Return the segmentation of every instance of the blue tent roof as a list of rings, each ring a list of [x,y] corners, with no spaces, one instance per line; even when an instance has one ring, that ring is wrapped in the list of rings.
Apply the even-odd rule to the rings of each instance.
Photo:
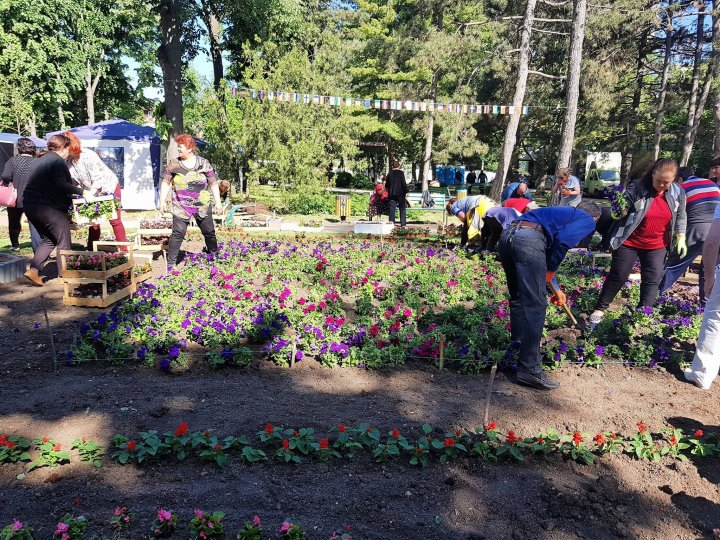
[[[35,137],[29,136],[25,136],[12,133],[0,133],[0,143],[6,143],[15,144],[20,137],[26,137],[30,139],[34,142],[37,147],[46,147],[46,141],[42,139]]]
[[[155,129],[151,127],[141,126],[125,120],[119,119],[114,119],[89,125],[76,127],[69,130],[73,133],[80,139],[126,140],[140,142],[149,142],[155,144],[160,144],[161,140]],[[57,131],[46,134],[46,139],[61,132],[63,131]]]

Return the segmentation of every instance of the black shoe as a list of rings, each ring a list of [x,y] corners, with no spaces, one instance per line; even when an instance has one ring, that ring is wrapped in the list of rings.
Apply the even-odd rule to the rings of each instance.
[[[542,390],[551,390],[559,388],[560,384],[559,383],[548,378],[544,371],[539,377],[530,373],[518,372],[516,375],[516,380],[519,384]]]

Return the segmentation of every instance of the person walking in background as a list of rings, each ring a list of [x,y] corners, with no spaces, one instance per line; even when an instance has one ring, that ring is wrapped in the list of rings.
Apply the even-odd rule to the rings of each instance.
[[[221,215],[222,207],[217,176],[208,160],[195,154],[196,144],[192,136],[184,133],[176,138],[179,156],[168,163],[160,186],[159,205],[160,212],[165,212],[167,196],[172,192],[171,207],[173,218],[173,227],[169,242],[167,262],[169,266],[175,266],[191,217],[194,218],[204,237],[207,251],[213,253],[217,251],[217,241],[212,213],[211,198],[215,203],[215,212]]]
[[[68,161],[68,166],[73,181],[83,189],[91,192],[95,195],[114,195],[121,203],[121,188],[117,176],[100,158],[92,149],[82,148],[80,141],[76,135],[69,130],[63,134],[70,139],[70,155]],[[117,242],[127,242],[127,235],[121,217],[121,211],[118,207],[116,219],[109,220]],[[101,231],[100,224],[90,226],[88,231],[87,250],[92,252],[94,242],[101,238]]]
[[[716,205],[714,216],[704,242],[702,256],[703,256],[705,277],[704,282],[707,301],[697,341],[696,351],[691,367],[684,372],[685,379],[693,383],[698,387],[706,390],[710,388],[720,369],[720,265],[718,265],[718,256],[720,252],[720,205]]]
[[[391,223],[395,223],[396,208],[399,207],[400,219],[400,226],[404,227],[406,224],[406,208],[407,204],[406,197],[408,189],[404,173],[400,167],[402,165],[397,161],[393,161],[391,170],[388,174],[385,186],[388,193],[389,207],[389,218]]]
[[[627,280],[636,261],[640,260],[641,274],[640,297],[638,307],[652,306],[657,296],[658,288],[663,276],[666,256],[673,243],[673,236],[677,242],[677,253],[682,258],[688,253],[685,240],[686,220],[685,190],[675,182],[678,169],[677,163],[671,159],[658,159],[639,181],[633,182],[625,193],[629,208],[628,215],[613,226],[610,245],[613,251],[611,267],[603,285],[595,310],[590,316],[588,322],[591,329],[601,322],[608,307]]]
[[[525,198],[533,202],[533,196],[529,189],[527,184],[523,182],[512,182],[506,186],[503,190],[501,194],[501,203],[503,203],[507,200],[511,198]]]
[[[688,249],[686,254],[681,258],[678,253],[673,253],[667,261],[664,276],[659,287],[660,295],[672,287],[677,280],[681,277],[695,259],[702,254],[704,242],[711,225],[716,208],[720,199],[720,188],[711,180],[698,178],[690,167],[681,167],[678,171],[678,175],[682,180],[681,185],[685,191],[687,220],[686,241]],[[699,282],[699,299],[701,305],[705,305],[704,274],[702,261],[701,264]]]
[[[511,339],[520,344],[516,376],[518,383],[540,389],[551,390],[559,387],[559,383],[548,378],[542,369],[540,347],[546,315],[547,303],[546,287],[554,280],[555,273],[569,250],[595,229],[595,222],[601,213],[596,203],[584,202],[576,207],[550,207],[533,210],[516,219],[502,234],[499,245],[500,260],[506,275],[510,301]],[[556,286],[557,293],[553,293],[553,303],[560,306],[566,302],[565,294]]]
[[[570,168],[560,168],[556,174],[556,182],[552,189],[552,195],[551,199],[558,199],[557,205],[562,206],[577,206],[582,200],[582,190],[578,178],[571,174]]]
[[[23,198],[24,210],[30,221],[39,233],[41,241],[30,264],[30,268],[24,275],[37,286],[43,286],[43,281],[39,273],[43,264],[48,258],[55,247],[58,251],[69,250],[71,246],[70,223],[67,212],[72,200],[72,195],[82,195],[89,202],[95,200],[92,193],[74,185],[65,161],[69,155],[70,140],[65,135],[53,135],[47,143],[48,153],[31,163]]]
[[[23,193],[27,184],[30,167],[35,158],[36,146],[32,140],[22,136],[16,141],[17,155],[7,161],[0,176],[0,180],[6,185],[12,184],[17,191],[17,199],[15,207],[7,207],[9,235],[11,242],[11,251],[19,251],[19,237],[21,230],[21,219],[23,215]],[[29,227],[33,252],[37,249],[40,242],[40,237],[34,226],[29,222]]]

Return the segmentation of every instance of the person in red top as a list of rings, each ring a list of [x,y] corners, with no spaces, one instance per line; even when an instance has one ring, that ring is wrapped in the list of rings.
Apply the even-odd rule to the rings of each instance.
[[[610,244],[613,249],[611,267],[602,288],[595,310],[589,317],[589,325],[591,329],[602,320],[604,313],[627,280],[635,263],[639,259],[641,267],[641,281],[639,307],[652,307],[658,293],[658,288],[664,274],[664,264],[674,236],[677,240],[676,249],[681,258],[687,253],[685,238],[686,223],[685,192],[676,182],[678,166],[674,160],[660,158],[642,178],[631,185],[625,193],[629,207],[629,214],[614,225]]]
[[[530,210],[537,208],[537,205],[532,201],[528,199],[523,197],[524,198],[509,198],[503,203],[503,207],[509,208],[513,208],[521,214],[523,214]]]

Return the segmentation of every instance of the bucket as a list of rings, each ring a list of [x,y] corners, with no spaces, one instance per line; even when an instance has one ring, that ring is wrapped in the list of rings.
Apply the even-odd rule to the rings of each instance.
[[[467,189],[465,188],[458,188],[456,191],[458,201],[459,200],[464,198],[468,196]]]

